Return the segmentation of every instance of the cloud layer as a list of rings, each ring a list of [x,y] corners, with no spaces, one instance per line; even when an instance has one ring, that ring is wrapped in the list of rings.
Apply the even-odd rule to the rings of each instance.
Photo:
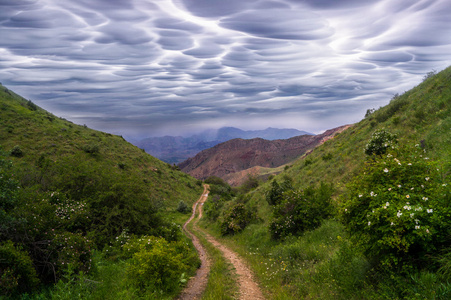
[[[179,133],[228,125],[245,128],[290,127],[316,132],[362,119],[366,109],[385,105],[394,93],[401,93],[419,83],[424,75],[433,69],[440,70],[448,66],[451,60],[451,2],[447,0],[372,0],[368,1],[352,0],[172,0],[136,1],[108,0],[2,0],[0,4],[0,82],[59,116],[97,129],[128,136],[147,136]]]

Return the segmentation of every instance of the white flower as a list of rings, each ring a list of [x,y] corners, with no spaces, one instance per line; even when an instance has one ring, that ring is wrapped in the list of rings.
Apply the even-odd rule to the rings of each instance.
[[[389,171],[386,167],[384,170],[385,173],[388,173]]]
[[[427,229],[426,228],[426,232],[429,233],[429,230]]]
[[[420,229],[420,227],[421,226],[417,225],[416,224],[415,229]]]
[[[363,196],[361,193],[359,196],[359,198]]]
[[[393,226],[394,224],[392,221],[390,225]]]
[[[409,200],[410,196],[411,195],[406,195],[406,199],[407,197]]]
[[[389,202],[386,202],[386,206],[389,206],[390,205]]]
[[[414,213],[411,213],[410,216],[412,219],[414,217]]]
[[[372,225],[371,224],[371,222],[368,222],[368,226]]]
[[[402,214],[399,210],[397,213],[397,217],[400,218]]]
[[[409,163],[407,164],[410,166],[413,164]]]
[[[428,199],[428,197],[423,197],[422,200],[427,201]]]
[[[433,211],[433,209],[427,209],[427,213],[432,213]]]
[[[425,180],[427,181],[431,178],[428,177],[426,177]]]

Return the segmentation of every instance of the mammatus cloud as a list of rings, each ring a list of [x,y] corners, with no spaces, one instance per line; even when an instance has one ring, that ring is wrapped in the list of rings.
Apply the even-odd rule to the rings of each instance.
[[[171,134],[231,125],[248,129],[268,127],[292,127],[316,133],[346,123],[359,121],[368,108],[386,105],[394,93],[401,93],[419,83],[424,74],[434,69],[440,70],[448,66],[451,60],[451,27],[449,21],[451,2],[447,0],[372,0],[368,1],[348,0],[339,1],[331,0],[157,0],[151,1],[89,0],[2,0],[0,4],[0,79],[2,83],[57,115],[94,128],[131,137]]]

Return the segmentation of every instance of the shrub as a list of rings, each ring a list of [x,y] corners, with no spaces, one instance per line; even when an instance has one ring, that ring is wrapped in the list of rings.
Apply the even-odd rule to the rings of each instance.
[[[212,221],[216,221],[218,218],[220,214],[220,212],[223,206],[225,201],[218,195],[208,196],[208,201],[206,201],[203,207],[203,209],[208,220]]]
[[[169,242],[164,239],[151,236],[134,237],[122,247],[125,253],[131,253],[132,259],[128,264],[127,270],[128,278],[133,286],[137,287],[143,292],[147,290],[152,290],[168,292],[173,291],[181,284],[180,280],[185,272],[192,268],[196,268],[199,264],[198,258],[189,248],[186,243],[182,241],[174,242]]]
[[[332,153],[328,153],[324,155],[323,154],[322,158],[324,161],[328,161],[332,159],[333,157]]]
[[[96,144],[92,144],[90,145],[86,145],[83,147],[83,151],[85,151],[87,153],[94,155],[98,154],[100,149],[99,147],[100,146]]]
[[[286,175],[285,175],[281,184],[279,186],[278,181],[274,179],[271,183],[271,187],[266,193],[266,198],[267,202],[271,205],[276,205],[280,204],[283,198],[283,193],[287,191],[292,189],[292,178]]]
[[[223,219],[220,225],[222,235],[231,234],[237,233],[241,231],[251,222],[254,217],[252,213],[246,208],[244,204],[240,203],[232,205],[227,209],[223,212]]]
[[[183,200],[180,200],[179,205],[178,203],[177,211],[181,213],[185,213],[184,214],[190,211],[190,209],[187,205]]]
[[[375,131],[372,135],[372,137],[365,147],[365,154],[370,155],[381,155],[387,152],[387,149],[391,148],[397,144],[397,136],[388,132],[388,131],[387,131],[383,129]]]
[[[16,146],[15,145],[11,151],[10,150],[10,155],[16,157],[21,157],[23,156],[23,152],[21,148],[17,145]]]
[[[375,109],[373,108],[369,109],[367,109],[367,110],[364,117],[367,118],[371,116],[375,111]]]
[[[292,235],[296,235],[315,228],[319,226],[324,219],[332,215],[333,209],[331,201],[331,197],[333,190],[332,186],[322,182],[318,188],[310,187],[302,191],[291,190],[283,194],[283,198],[280,204],[276,205],[273,214],[273,220],[270,224],[269,229],[273,239],[277,239]]]
[[[27,103],[28,108],[33,111],[36,111],[38,108],[36,104],[35,104],[30,100],[28,100]]]
[[[348,189],[341,210],[343,220],[355,243],[361,247],[366,255],[378,266],[390,270],[398,270],[416,266],[420,267],[428,265],[432,267],[426,258],[446,246],[451,242],[448,232],[451,227],[450,187],[446,181],[446,175],[437,168],[437,163],[430,161],[422,149],[417,144],[415,148],[395,149],[388,149],[387,153],[367,162],[365,167],[348,185]]]
[[[11,241],[7,241],[0,244],[0,255],[1,259],[0,278],[0,290],[2,295],[11,295],[17,293],[29,292],[38,285],[39,281],[37,277],[36,272],[33,266],[33,263],[28,253],[15,246]]]
[[[271,187],[266,193],[266,201],[271,205],[275,205],[279,204],[282,200],[283,196],[283,190],[278,183],[277,180],[274,179],[271,183]]]

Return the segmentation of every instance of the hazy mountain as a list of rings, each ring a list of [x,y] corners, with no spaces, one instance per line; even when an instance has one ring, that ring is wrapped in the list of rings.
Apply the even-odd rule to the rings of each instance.
[[[226,141],[208,149],[202,151],[195,156],[179,164],[179,167],[185,172],[199,179],[204,179],[210,176],[215,176],[223,178],[231,185],[238,185],[242,183],[242,176],[238,179],[231,175],[257,166],[268,168],[275,168],[291,162],[308,151],[321,144],[346,128],[348,126],[342,126],[337,128],[329,130],[319,135],[301,135],[286,139],[268,140],[260,138],[246,139],[239,138]]]
[[[168,163],[179,163],[189,158],[194,156],[201,151],[213,147],[218,144],[232,139],[239,138],[243,139],[262,138],[267,140],[286,139],[296,136],[305,135],[313,135],[313,134],[295,129],[285,129],[269,128],[262,130],[245,131],[234,127],[224,127],[217,130],[206,130],[201,133],[187,137],[177,136],[151,137],[134,142],[134,144],[148,153]]]

